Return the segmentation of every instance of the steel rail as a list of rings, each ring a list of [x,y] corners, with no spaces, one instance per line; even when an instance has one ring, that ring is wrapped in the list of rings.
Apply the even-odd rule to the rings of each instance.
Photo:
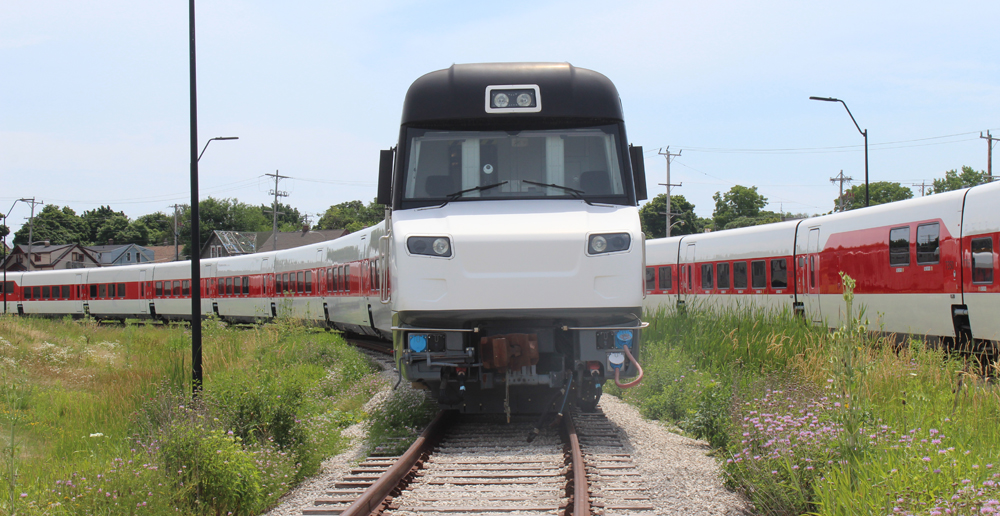
[[[367,516],[379,512],[385,500],[391,493],[410,472],[438,438],[445,425],[447,411],[442,410],[437,415],[408,449],[376,482],[369,487],[346,509],[342,512],[340,516]]]
[[[566,414],[564,420],[571,448],[571,456],[573,475],[573,516],[588,516],[591,514],[590,507],[590,496],[586,470],[584,463],[583,456],[573,420],[570,414]]]

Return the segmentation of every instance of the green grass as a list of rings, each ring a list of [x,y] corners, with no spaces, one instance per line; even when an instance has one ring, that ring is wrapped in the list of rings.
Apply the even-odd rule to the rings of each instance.
[[[713,446],[727,485],[745,494],[760,514],[980,514],[1000,512],[1000,393],[994,382],[979,375],[985,369],[973,359],[932,349],[917,341],[897,345],[894,340],[868,332],[865,326],[877,327],[877,321],[866,321],[863,309],[854,326],[833,333],[787,314],[738,309],[717,313],[689,308],[686,313],[648,314],[652,325],[645,333],[641,360],[647,376],[639,387],[620,393],[649,417],[670,422],[695,437],[704,438]]]
[[[311,330],[291,320],[256,328],[235,330],[214,321],[206,322],[203,337],[204,390],[197,401],[192,401],[190,378],[190,338],[186,327],[106,326],[84,321],[0,317],[0,514],[259,514],[297,482],[318,470],[321,459],[337,453],[346,443],[339,430],[367,418],[361,408],[381,386],[366,359],[335,334]]]

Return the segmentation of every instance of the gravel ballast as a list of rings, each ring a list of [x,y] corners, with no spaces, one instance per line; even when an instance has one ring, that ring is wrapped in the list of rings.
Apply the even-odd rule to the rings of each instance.
[[[671,433],[659,422],[645,420],[635,408],[606,393],[601,399],[600,406],[610,421],[616,425],[622,441],[643,474],[643,481],[658,515],[750,515],[749,505],[743,497],[726,489],[720,479],[720,471],[714,459],[707,455],[710,449],[707,443]],[[269,516],[300,516],[303,508],[312,506],[313,500],[324,496],[325,490],[347,474],[352,466],[364,458],[364,427],[359,424],[345,430],[344,435],[352,439],[350,446],[342,453],[323,462],[321,473],[311,478],[282,498],[278,506],[265,514]]]

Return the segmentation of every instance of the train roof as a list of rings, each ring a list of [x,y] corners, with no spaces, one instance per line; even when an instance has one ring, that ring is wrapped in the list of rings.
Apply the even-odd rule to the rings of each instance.
[[[405,97],[402,115],[402,125],[449,120],[479,119],[484,120],[512,120],[560,118],[565,119],[590,119],[595,123],[624,120],[619,95],[613,83],[605,76],[592,70],[576,67],[568,63],[486,63],[482,64],[456,64],[447,69],[431,72],[417,79],[410,87]],[[508,85],[537,85],[541,109],[536,112],[504,113],[486,113],[486,87]]]

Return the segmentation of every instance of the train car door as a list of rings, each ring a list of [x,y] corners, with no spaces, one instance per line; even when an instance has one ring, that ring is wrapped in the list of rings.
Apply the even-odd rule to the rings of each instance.
[[[75,276],[76,300],[73,304],[75,313],[83,313],[83,308],[85,296],[85,288],[83,284],[83,279],[82,274],[76,274]]]
[[[695,291],[694,286],[695,252],[696,244],[688,244],[685,251],[685,259],[682,268],[680,281],[681,287],[680,291],[681,297],[685,304],[689,304],[694,301],[693,295]]]
[[[138,296],[140,308],[140,313],[144,314],[148,314],[148,304],[146,301],[147,296],[146,289],[146,276],[147,270],[140,270],[139,275],[139,279]]]
[[[820,255],[819,251],[820,227],[809,228],[806,250],[802,277],[804,285],[802,290],[803,296],[804,309],[813,322],[819,323],[823,321],[821,307],[819,268]]]

